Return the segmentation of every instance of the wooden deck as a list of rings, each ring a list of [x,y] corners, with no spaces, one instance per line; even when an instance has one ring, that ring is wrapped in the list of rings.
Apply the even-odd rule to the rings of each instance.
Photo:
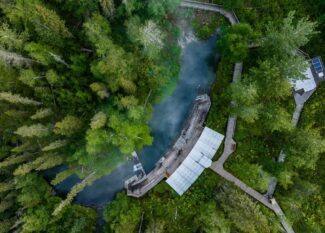
[[[187,156],[190,152],[196,143],[200,136],[204,128],[203,125],[210,108],[211,104],[210,99],[208,95],[201,95],[196,98],[194,106],[189,118],[188,118],[182,131],[180,136],[173,145],[157,163],[155,168],[143,178],[139,179],[135,176],[131,177],[129,180],[125,181],[125,187],[129,196],[140,197],[147,193],[151,189],[165,178],[167,178],[174,172]]]

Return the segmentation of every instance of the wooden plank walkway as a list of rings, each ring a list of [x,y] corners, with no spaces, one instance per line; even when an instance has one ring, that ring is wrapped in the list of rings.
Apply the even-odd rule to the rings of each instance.
[[[125,187],[129,196],[140,197],[144,195],[155,186],[165,178],[166,178],[174,172],[188,155],[196,143],[200,136],[204,128],[203,126],[206,117],[209,111],[211,104],[210,99],[208,95],[202,95],[197,97],[196,101],[191,114],[185,125],[179,138],[170,149],[162,158],[156,165],[156,167],[148,174],[145,177],[141,178],[135,176],[130,178],[129,180],[125,181]]]
[[[227,18],[229,22],[233,25],[239,22],[239,21],[236,15],[233,11],[231,12],[226,10],[220,5],[208,3],[199,2],[195,1],[187,0],[183,0],[181,3],[181,7],[190,8],[201,10],[210,11],[216,12],[222,15],[226,18]]]

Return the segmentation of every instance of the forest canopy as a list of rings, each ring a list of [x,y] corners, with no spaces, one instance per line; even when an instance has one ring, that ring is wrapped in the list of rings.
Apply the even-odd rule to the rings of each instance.
[[[176,80],[178,73],[179,50],[176,43],[177,29],[168,19],[170,13],[174,11],[180,1],[132,0],[124,1],[102,0],[67,1],[57,0],[44,1],[40,0],[10,0],[0,2],[0,109],[0,125],[1,141],[0,160],[1,178],[0,182],[1,208],[1,232],[5,232],[16,221],[15,228],[28,232],[91,232],[94,228],[95,215],[92,210],[75,205],[69,205],[72,200],[83,188],[114,169],[118,165],[126,161],[132,152],[152,143],[148,122],[152,113],[152,105],[162,98],[168,85]],[[51,183],[57,185],[72,174],[76,174],[83,180],[72,188],[64,201],[52,195],[52,190],[39,174],[43,171],[64,164],[68,168],[57,174]],[[17,210],[22,211],[22,220],[14,215]],[[71,215],[72,225],[64,215]],[[34,198],[32,193],[39,193]]]

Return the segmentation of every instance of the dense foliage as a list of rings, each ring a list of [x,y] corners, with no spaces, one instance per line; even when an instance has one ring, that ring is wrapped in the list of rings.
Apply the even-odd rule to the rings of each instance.
[[[124,1],[102,0],[67,1],[57,0],[46,1],[38,0],[10,0],[0,2],[0,104],[1,108],[0,119],[1,148],[0,153],[0,191],[1,203],[0,214],[1,232],[7,232],[8,228],[23,232],[93,232],[96,215],[93,210],[70,204],[74,197],[88,185],[100,177],[110,172],[119,164],[125,161],[134,150],[139,150],[145,145],[151,144],[152,140],[148,124],[152,111],[152,104],[158,101],[169,92],[178,75],[179,50],[176,41],[178,33],[170,14],[178,5],[179,1],[170,0],[161,2],[154,0],[140,1],[132,0]],[[67,169],[57,174],[51,183],[57,185],[75,172],[83,180],[72,188],[65,200],[53,196],[53,192],[43,179],[34,173],[52,168],[62,164],[67,165]]]
[[[275,232],[279,227],[275,217],[267,209],[261,208],[248,197],[244,194],[233,187],[224,183],[211,171],[205,171],[194,185],[181,198],[164,182],[160,184],[147,196],[141,199],[135,199],[129,198],[124,194],[118,194],[117,199],[107,206],[104,216],[107,224],[104,232],[139,232],[140,228],[145,233],[176,232],[184,233],[191,232],[222,232],[229,233],[236,229],[240,229],[244,232],[256,233],[259,232]]]

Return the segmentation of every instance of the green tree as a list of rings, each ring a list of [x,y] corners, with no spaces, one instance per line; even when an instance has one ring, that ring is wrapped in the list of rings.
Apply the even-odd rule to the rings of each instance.
[[[39,43],[32,42],[25,45],[25,49],[33,59],[34,59],[38,62],[44,65],[49,65],[55,63],[55,59],[52,54],[56,54],[50,46],[41,44]]]
[[[39,138],[47,136],[50,134],[50,128],[41,124],[35,124],[33,125],[27,126],[23,126],[19,128],[15,131],[15,133],[23,137],[39,137]]]
[[[230,223],[225,217],[223,213],[219,210],[218,209],[215,202],[211,201],[207,203],[206,203],[202,206],[198,212],[198,214],[195,218],[194,221],[196,225],[200,226],[200,230],[209,233],[230,233],[231,231]]]
[[[147,228],[146,227],[145,233],[163,233],[164,231],[164,227],[166,223],[164,221],[156,220],[154,222],[154,220],[150,222],[149,221]]]
[[[61,201],[61,202],[54,210],[52,214],[53,216],[57,216],[60,212],[70,204],[75,196],[80,192],[88,185],[89,185],[94,182],[96,178],[95,173],[96,172],[94,172],[90,174],[78,184],[74,185],[68,194],[65,200]]]
[[[1,220],[0,223],[0,233],[5,233],[9,232],[12,225],[14,224],[15,220],[16,219],[4,219],[6,220]]]
[[[22,163],[28,161],[32,158],[33,158],[33,155],[29,153],[24,153],[26,154],[18,155],[12,155],[8,157],[4,160],[0,162],[0,168],[4,168],[10,166]]]
[[[291,114],[288,110],[286,102],[291,97],[292,93],[291,86],[287,77],[281,74],[280,70],[276,66],[272,66],[271,61],[267,60],[260,63],[258,67],[252,68],[242,81],[231,85],[229,90],[230,94],[230,99],[234,101],[232,108],[233,112],[239,114],[237,115],[250,124],[254,123],[258,126],[259,130],[258,134],[278,131],[282,132],[289,131],[293,128],[291,121]]]
[[[296,129],[291,133],[287,135],[286,143],[285,145],[284,152],[286,155],[286,163],[288,163],[292,166],[298,168],[305,168],[314,170],[317,162],[321,153],[325,152],[325,141],[322,137],[317,130],[309,129]]]
[[[109,93],[108,93],[107,89],[103,83],[101,83],[95,82],[90,85],[91,90],[97,94],[100,98],[100,99],[104,99],[109,97]]]
[[[33,66],[36,62],[36,61],[23,56],[21,54],[0,50],[0,60],[8,65],[15,67],[29,67]]]
[[[254,37],[252,28],[247,24],[240,23],[240,24],[233,25],[226,33],[218,42],[218,48],[219,48],[222,55],[226,57],[232,62],[238,62],[242,61],[247,57],[248,53],[248,48],[250,42],[251,44],[253,37]]]
[[[113,0],[99,0],[100,4],[105,16],[110,17],[110,18],[113,17],[115,9],[114,2]]]
[[[107,121],[107,117],[105,113],[101,111],[97,113],[96,113],[91,120],[91,121],[90,125],[91,129],[98,129],[104,127]]]
[[[109,128],[113,129],[113,137],[110,137],[110,142],[114,145],[120,148],[121,153],[125,154],[129,154],[134,151],[140,148],[144,145],[150,145],[152,142],[152,138],[150,135],[150,130],[148,126],[144,123],[133,121],[128,121],[125,116],[117,114],[112,114],[109,119],[108,124]]]
[[[235,189],[231,187],[223,187],[223,190],[216,194],[216,199],[221,205],[223,209],[234,225],[239,229],[244,232],[254,233],[263,232],[267,233],[271,231],[268,221],[266,217],[262,212],[257,204],[256,204],[246,195],[241,193]]]
[[[227,91],[229,92],[228,94],[232,102],[231,109],[232,112],[237,114],[238,116],[244,120],[249,123],[253,123],[254,122],[258,119],[259,115],[259,111],[261,107],[258,101],[258,93],[256,85],[253,83],[248,83],[244,81],[240,81],[242,82],[238,82],[232,83]]]
[[[53,113],[52,109],[48,108],[43,108],[45,109],[40,109],[35,112],[35,114],[33,114],[30,118],[33,120],[37,120],[45,118],[53,114]]]
[[[61,172],[57,173],[55,177],[51,182],[52,185],[57,185],[70,176],[74,173],[75,173],[76,169],[72,168],[70,168]]]
[[[57,140],[52,142],[46,146],[42,148],[42,151],[49,151],[59,149],[67,145],[68,141],[67,143],[67,140]]]
[[[0,92],[0,100],[3,100],[13,104],[33,105],[41,105],[41,103],[37,101],[30,99],[26,97],[23,97],[18,94],[13,94],[10,92]]]
[[[88,130],[87,133],[86,137],[87,143],[86,149],[88,154],[93,155],[97,155],[103,153],[108,153],[110,148],[108,142],[109,144],[110,139],[110,135],[109,134],[106,130],[102,129],[90,129],[92,130]]]
[[[44,180],[39,176],[35,174],[29,174],[25,176],[19,176],[15,178],[16,180],[16,189],[20,190],[20,194],[17,199],[18,201],[23,207],[28,208],[39,205],[43,200],[44,199],[49,199],[51,192],[51,191],[50,187],[46,185],[45,180]]]
[[[3,49],[12,51],[15,50],[22,50],[24,42],[25,42],[26,38],[26,33],[23,33],[19,34],[15,31],[10,28],[8,24],[4,23],[3,22],[0,26],[0,47]]]
[[[148,3],[148,13],[158,20],[168,16],[168,14],[176,10],[180,3],[180,0],[162,0],[164,1],[149,0]]]
[[[294,24],[294,18],[295,12],[290,12],[287,17],[283,20],[281,25],[269,24],[265,33],[265,34],[261,40],[261,44],[263,52],[265,55],[270,57],[271,62],[272,66],[278,67],[281,73],[287,78],[293,79],[302,78],[302,74],[306,69],[306,65],[304,59],[297,55],[296,51],[301,47],[307,44],[310,39],[315,33],[316,23],[312,22],[305,18],[301,18]]]
[[[226,0],[228,1],[224,1],[224,5],[225,9],[231,10],[232,9],[241,8],[244,4],[243,0]]]
[[[16,168],[13,174],[16,176],[18,176],[25,175],[29,173],[33,170],[38,170],[36,171],[44,170],[55,167],[56,166],[61,165],[63,161],[62,157],[56,154],[42,154],[44,155],[38,157],[34,160],[30,162],[22,164]]]
[[[134,232],[137,228],[140,223],[141,217],[141,208],[135,203],[130,201],[126,195],[118,194],[119,202],[114,202],[109,204],[104,213],[104,219],[110,223],[109,228],[110,229],[106,229],[106,232],[114,232],[119,233],[130,232]]]
[[[40,77],[31,69],[27,69],[25,70],[21,70],[19,78],[20,81],[28,86],[33,87],[36,85],[37,81]]]
[[[67,115],[60,121],[56,123],[53,132],[54,130],[54,133],[66,136],[70,136],[77,132],[81,129],[82,125],[82,121],[78,118],[74,116],[68,115]]]
[[[0,184],[0,193],[9,191],[13,189],[14,188],[14,184],[10,183],[6,183],[2,182]]]

